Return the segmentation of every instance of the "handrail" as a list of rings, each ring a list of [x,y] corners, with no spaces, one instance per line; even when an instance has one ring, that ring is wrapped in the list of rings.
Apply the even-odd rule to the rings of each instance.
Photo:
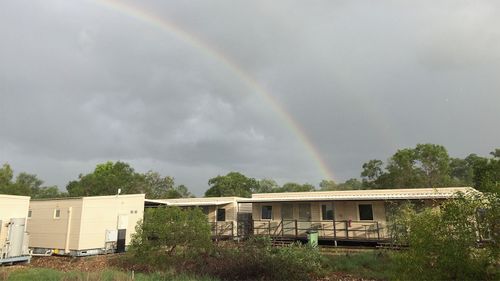
[[[320,221],[278,220],[280,221],[260,220],[253,220],[254,234],[260,235],[287,236],[293,235],[297,237],[304,236],[306,231],[313,229],[318,230],[320,238],[321,237],[337,239],[341,238],[352,239],[358,239],[363,238],[380,240],[385,238],[380,231],[383,229],[378,221],[366,221],[340,220],[328,221],[324,220]],[[279,223],[276,226],[272,225],[273,222]],[[341,227],[338,225],[344,225]]]
[[[274,236],[276,236],[276,233],[280,227],[281,225],[281,235],[279,236],[283,236],[282,230],[283,228],[283,220],[281,220],[279,224],[278,224],[274,230],[273,235]]]

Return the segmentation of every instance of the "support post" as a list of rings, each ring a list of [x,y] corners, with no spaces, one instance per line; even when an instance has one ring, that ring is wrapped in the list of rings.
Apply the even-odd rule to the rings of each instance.
[[[268,221],[268,234],[270,237],[271,231],[271,221]]]
[[[346,239],[347,238],[349,238],[349,231],[348,226],[348,222],[346,219],[345,224]]]
[[[69,251],[70,235],[71,230],[72,212],[72,207],[69,207],[68,210],[67,228],[66,232],[65,249],[65,255],[69,254],[70,249]]]
[[[334,237],[336,240],[336,223],[334,218],[333,220],[333,227]]]
[[[379,241],[380,239],[380,233],[379,222],[378,221],[376,222],[377,228],[377,237]]]
[[[295,231],[295,235],[297,238],[298,234],[298,225],[297,220],[294,221]]]

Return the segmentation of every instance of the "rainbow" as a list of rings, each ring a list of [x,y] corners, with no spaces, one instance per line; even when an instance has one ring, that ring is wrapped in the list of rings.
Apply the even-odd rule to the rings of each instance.
[[[136,6],[114,0],[97,0],[96,3],[117,12],[144,22],[169,33],[174,35],[189,45],[203,53],[215,59],[226,67],[251,89],[261,96],[278,115],[301,142],[315,162],[325,179],[334,179],[332,172],[313,143],[292,115],[288,113],[278,100],[271,95],[256,79],[220,51],[167,19],[162,18]]]

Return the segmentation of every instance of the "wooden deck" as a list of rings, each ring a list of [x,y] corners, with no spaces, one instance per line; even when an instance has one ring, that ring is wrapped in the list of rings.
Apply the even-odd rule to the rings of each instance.
[[[309,221],[287,220],[276,221],[260,220],[254,220],[245,222],[235,221],[210,222],[211,228],[211,234],[214,239],[230,239],[238,237],[243,238],[251,236],[268,236],[277,240],[283,239],[288,240],[307,241],[307,232],[312,231],[317,231],[319,241],[344,242],[383,243],[390,240],[388,233],[378,221]]]
[[[343,240],[374,241],[372,242],[390,240],[387,232],[378,221],[309,221],[287,220],[275,221],[253,220],[253,235],[258,235],[276,237],[284,237],[300,239],[306,239],[308,231],[316,231],[320,240],[342,241]]]

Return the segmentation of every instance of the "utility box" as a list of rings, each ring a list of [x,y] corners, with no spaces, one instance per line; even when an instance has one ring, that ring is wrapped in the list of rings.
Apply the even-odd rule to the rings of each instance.
[[[317,247],[318,245],[318,231],[316,230],[309,230],[305,233],[307,234],[308,244],[309,245],[312,247]]]
[[[29,202],[30,197],[22,196],[16,196],[0,194],[0,265],[7,264],[11,264],[19,262],[29,262],[31,257],[28,247],[29,236],[26,232],[26,217],[28,216]]]

